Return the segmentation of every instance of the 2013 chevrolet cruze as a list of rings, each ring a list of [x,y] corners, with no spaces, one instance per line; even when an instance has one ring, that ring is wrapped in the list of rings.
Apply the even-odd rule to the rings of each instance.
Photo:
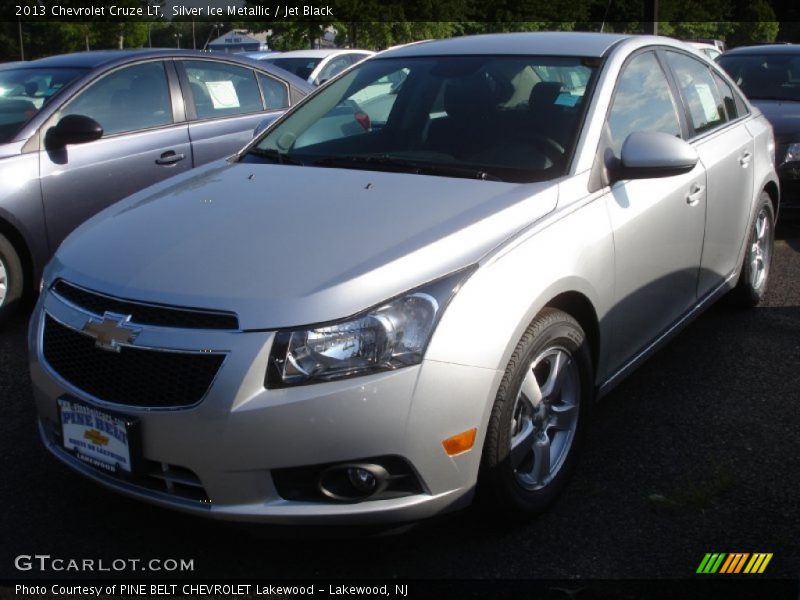
[[[45,272],[42,292],[30,328],[30,365],[42,439],[52,453],[75,471],[132,497],[210,517],[280,523],[388,523],[417,519],[464,505],[477,493],[506,512],[540,511],[556,496],[570,474],[593,400],[607,392],[674,332],[723,294],[742,305],[758,304],[767,286],[778,194],[771,127],[720,69],[685,45],[665,38],[594,34],[539,33],[483,36],[422,43],[388,51],[354,67],[305,100],[233,159],[178,176],[125,199],[86,223],[65,241]]]

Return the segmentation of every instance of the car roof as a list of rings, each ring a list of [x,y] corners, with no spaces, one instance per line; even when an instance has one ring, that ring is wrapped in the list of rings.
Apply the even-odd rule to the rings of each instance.
[[[614,45],[622,40],[629,39],[632,35],[580,32],[525,32],[521,33],[486,34],[482,35],[460,37],[416,43],[403,46],[380,53],[382,58],[439,55],[459,55],[482,54],[512,55],[516,54],[592,57],[601,57]]]
[[[297,50],[278,53],[273,56],[266,57],[269,59],[290,58],[294,57],[309,58],[324,58],[336,54],[356,53],[373,54],[375,53],[369,50],[353,49],[308,49],[304,50]]]
[[[744,46],[729,50],[724,53],[724,56],[735,55],[762,55],[766,54],[783,55],[800,55],[800,45],[796,44],[767,44],[763,45]]]
[[[148,49],[141,49],[88,51],[52,56],[23,63],[25,68],[41,68],[64,67],[94,69],[110,65],[124,64],[129,61],[153,58],[185,58],[222,60],[242,64],[268,72],[286,81],[294,87],[310,93],[315,88],[306,81],[292,74],[267,63],[236,54],[175,49]]]

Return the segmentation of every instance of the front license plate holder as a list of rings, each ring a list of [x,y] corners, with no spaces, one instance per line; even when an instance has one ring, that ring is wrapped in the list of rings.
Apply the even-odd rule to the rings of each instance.
[[[95,406],[70,396],[61,396],[57,401],[63,448],[78,459],[104,472],[124,478],[138,471],[141,456],[140,447],[140,422],[136,418]]]

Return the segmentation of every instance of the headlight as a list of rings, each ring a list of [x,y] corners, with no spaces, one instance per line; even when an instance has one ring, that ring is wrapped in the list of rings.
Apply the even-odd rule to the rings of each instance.
[[[784,158],[783,163],[793,162],[796,161],[800,161],[800,143],[793,143],[788,145],[785,157]]]
[[[470,267],[415,289],[353,317],[338,322],[313,326],[306,329],[278,332],[273,343],[265,383],[268,388],[285,387],[360,375],[412,365],[420,363],[442,312],[461,284],[474,270]]]

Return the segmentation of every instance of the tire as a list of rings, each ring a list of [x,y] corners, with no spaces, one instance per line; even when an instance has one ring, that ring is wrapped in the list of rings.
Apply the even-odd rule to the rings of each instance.
[[[545,308],[530,325],[519,342],[508,364],[491,412],[480,467],[478,497],[485,507],[497,510],[499,515],[514,518],[531,516],[542,511],[557,497],[567,481],[579,451],[593,395],[592,363],[585,334],[576,320],[562,311]]]
[[[738,282],[736,286],[729,295],[730,304],[745,308],[753,307],[759,304],[765,295],[769,279],[770,267],[773,254],[775,223],[774,212],[770,197],[766,192],[762,192],[755,210],[755,217],[749,228],[745,252]]]
[[[21,262],[13,246],[6,237],[0,234],[0,325],[4,324],[15,312],[18,308],[21,300],[24,288],[23,273]]]

